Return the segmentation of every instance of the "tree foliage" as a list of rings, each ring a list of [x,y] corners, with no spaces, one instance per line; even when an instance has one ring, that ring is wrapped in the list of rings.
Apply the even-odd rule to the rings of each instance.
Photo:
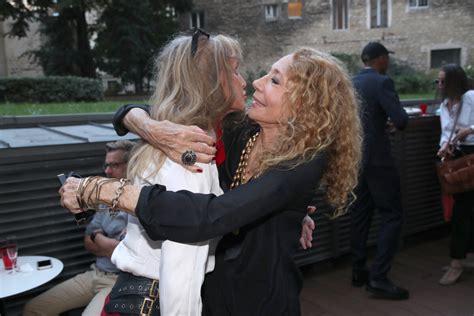
[[[40,48],[31,52],[41,65],[46,75],[72,75],[86,77],[96,77],[96,63],[93,57],[89,39],[90,31],[85,19],[85,13],[81,11],[78,7],[67,7],[62,9],[56,16],[45,16],[42,20],[40,31],[43,35],[44,40]]]
[[[39,49],[31,52],[41,65],[46,75],[72,75],[90,77],[96,77],[96,67],[120,78],[127,83],[134,83],[139,91],[142,89],[143,79],[150,76],[151,57],[177,28],[176,23],[169,13],[167,7],[171,6],[178,12],[190,11],[192,4],[192,0],[144,0],[138,1],[112,0],[4,0],[0,2],[0,20],[10,19],[11,23],[7,35],[11,37],[26,37],[29,30],[30,23],[39,21],[41,25],[40,31],[44,39]],[[87,22],[86,15],[90,13],[99,18],[91,24]],[[96,41],[95,49],[91,49],[91,37]]]
[[[29,29],[29,24],[37,19],[37,18],[46,14],[48,8],[52,6],[53,2],[52,0],[29,0],[25,1],[19,0],[7,0],[0,2],[0,20],[3,21],[9,18],[13,21],[10,25],[10,30],[6,34],[10,37],[25,37]]]
[[[7,0],[0,5],[0,20],[11,19],[10,29],[6,34],[11,37],[26,37],[29,30],[30,22],[41,22],[40,31],[44,39],[39,49],[29,52],[39,61],[46,75],[75,75],[87,77],[96,77],[95,62],[92,55],[89,38],[91,34],[89,26],[86,21],[86,13],[94,10],[98,10],[107,3],[107,0]]]
[[[153,57],[170,35],[176,32],[178,26],[170,9],[165,2],[149,1],[132,2],[128,0],[112,0],[110,5],[105,8],[98,21],[98,29],[95,50],[99,68],[112,75],[121,78],[124,83],[134,83],[137,93],[142,92],[144,78],[150,79],[153,62]]]

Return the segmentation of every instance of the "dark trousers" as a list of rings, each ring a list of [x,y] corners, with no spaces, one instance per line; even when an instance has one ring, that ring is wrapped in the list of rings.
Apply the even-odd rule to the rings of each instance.
[[[450,256],[454,259],[461,259],[465,258],[468,252],[474,251],[474,191],[471,191],[452,195],[454,199],[453,213],[451,221],[452,228],[452,232],[450,250]],[[465,155],[474,153],[474,146],[462,146],[461,148]]]
[[[381,224],[378,233],[376,254],[370,270],[370,279],[375,280],[386,278],[388,272],[389,272],[394,255],[397,250],[397,246],[400,235],[403,217],[402,211],[400,185],[398,173],[395,167],[387,166],[370,166],[363,171],[359,179],[359,184],[355,191],[357,198],[350,210],[351,220],[351,240],[352,262],[353,270],[362,270],[366,269],[367,253],[367,240],[370,226],[374,210],[377,209],[381,216]]]

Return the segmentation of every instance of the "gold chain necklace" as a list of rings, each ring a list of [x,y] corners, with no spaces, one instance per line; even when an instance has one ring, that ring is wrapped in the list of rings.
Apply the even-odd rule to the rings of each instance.
[[[232,185],[231,183],[230,189],[233,189],[246,182],[246,178],[245,173],[249,164],[249,157],[259,135],[259,131],[248,140],[246,145],[242,152],[236,172],[233,178]],[[262,172],[258,172],[253,178],[257,178]]]

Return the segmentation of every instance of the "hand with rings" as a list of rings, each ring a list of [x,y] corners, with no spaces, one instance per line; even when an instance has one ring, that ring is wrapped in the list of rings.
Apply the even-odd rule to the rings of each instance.
[[[205,163],[211,163],[215,157],[216,153],[215,143],[216,141],[214,137],[207,134],[207,132],[196,126],[186,126],[167,121],[158,122],[146,116],[139,116],[145,112],[138,110],[138,112],[131,111],[127,116],[131,122],[136,122],[133,126],[133,130],[143,137],[146,141],[154,147],[160,149],[168,158],[181,165],[188,170],[194,172],[202,172],[199,166],[195,164],[196,162]]]
[[[191,166],[195,164],[197,160],[197,156],[196,153],[192,150],[187,150],[182,154],[181,159],[182,163],[187,166]]]
[[[76,193],[79,187],[80,179],[74,177],[70,177],[66,179],[66,180],[63,186],[59,189],[59,193],[61,196],[61,205],[66,208],[73,214],[79,213],[84,211],[80,208],[76,197]]]

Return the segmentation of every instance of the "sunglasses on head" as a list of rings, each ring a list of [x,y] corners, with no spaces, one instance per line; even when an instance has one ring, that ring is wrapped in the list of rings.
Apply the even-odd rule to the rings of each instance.
[[[435,82],[433,83],[438,84],[442,84],[443,85],[444,84],[444,80],[438,79],[437,79],[433,81]]]
[[[201,29],[199,28],[195,28],[192,36],[191,51],[191,56],[194,57],[196,53],[198,48],[199,38],[202,35],[207,37],[208,40],[210,38],[210,34],[209,34]]]

